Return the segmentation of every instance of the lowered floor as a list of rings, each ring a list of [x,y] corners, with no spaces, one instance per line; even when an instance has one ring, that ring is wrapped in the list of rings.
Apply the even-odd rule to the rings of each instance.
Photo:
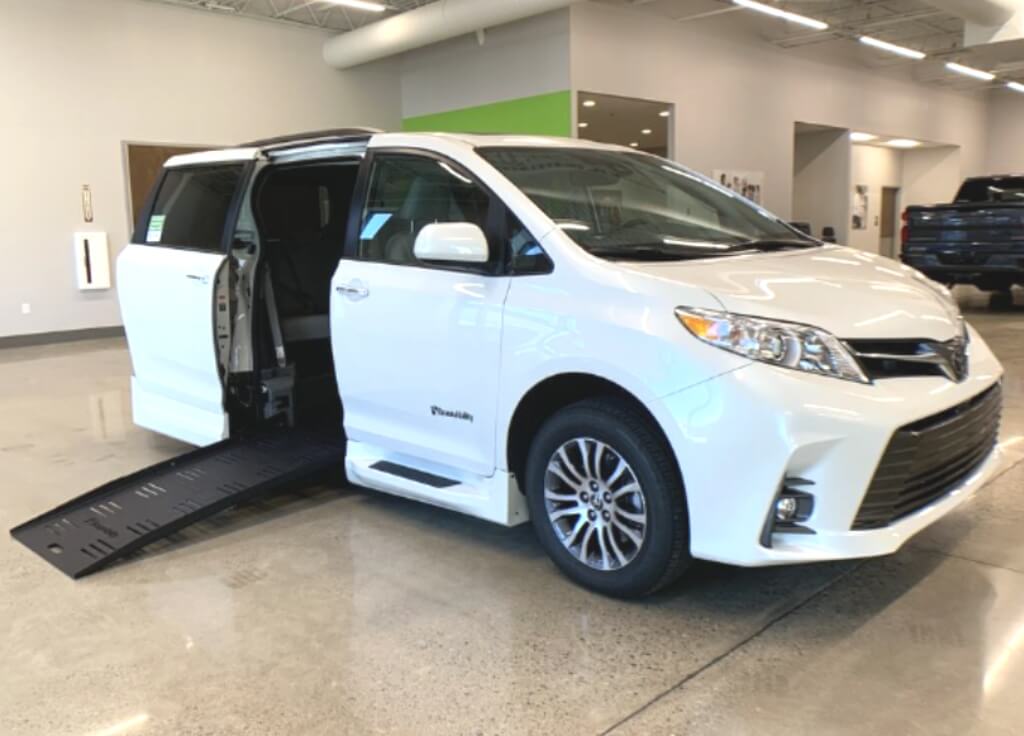
[[[9,538],[0,548],[0,732],[6,736],[84,734],[505,734],[759,734],[846,733],[1017,734],[1024,717],[1024,534],[1024,427],[1024,294],[1015,310],[992,312],[977,303],[968,314],[1006,366],[1003,442],[1009,468],[973,502],[931,528],[892,558],[755,571],[699,564],[672,589],[640,604],[607,600],[573,587],[549,563],[526,526],[508,529],[400,499],[355,489],[312,488],[230,511],[184,531],[132,561],[73,583]],[[188,449],[130,425],[129,360],[123,341],[107,340],[41,348],[0,350],[0,458],[6,479],[0,499],[0,526],[7,529],[89,488]]]

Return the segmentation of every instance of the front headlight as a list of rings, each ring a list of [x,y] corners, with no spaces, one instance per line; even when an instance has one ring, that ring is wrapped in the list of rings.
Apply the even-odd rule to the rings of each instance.
[[[709,344],[751,359],[787,368],[864,383],[870,383],[857,362],[838,339],[826,331],[802,324],[776,321],[710,310],[679,307],[675,311],[678,320],[692,335]]]

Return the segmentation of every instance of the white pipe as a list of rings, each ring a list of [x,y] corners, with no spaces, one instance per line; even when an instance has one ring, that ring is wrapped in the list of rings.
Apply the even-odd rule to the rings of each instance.
[[[331,38],[323,45],[323,58],[331,66],[343,69],[390,56],[486,28],[500,25],[568,6],[574,0],[440,0],[433,3]]]
[[[1022,10],[1023,0],[925,0],[928,4],[955,15],[975,24],[988,27],[998,27],[1008,22],[1014,15]]]

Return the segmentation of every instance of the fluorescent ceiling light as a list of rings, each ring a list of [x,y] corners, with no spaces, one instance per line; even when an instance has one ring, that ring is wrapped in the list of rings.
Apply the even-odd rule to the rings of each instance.
[[[589,126],[589,122],[579,122],[578,124],[578,128],[582,128],[580,129],[586,128]]]
[[[596,104],[597,104],[595,100],[588,99],[583,101],[582,104],[583,107],[591,108],[596,106]]]
[[[991,81],[995,79],[995,75],[989,72],[984,71],[952,62],[945,63],[945,67],[949,70],[966,76],[985,81]]]
[[[818,30],[825,30],[829,27],[827,23],[811,18],[784,10],[752,0],[732,0],[734,4],[752,10]]]
[[[886,142],[886,145],[897,148],[912,148],[922,145],[919,141],[908,139],[893,139]]]
[[[857,142],[866,142],[875,140],[879,137],[871,133],[860,132],[851,132],[850,137],[852,141]]]
[[[863,44],[901,56],[912,59],[919,60],[926,58],[926,54],[920,51],[901,46],[877,39],[867,36],[859,36],[859,42]]]
[[[1005,85],[1009,88],[1015,91],[1024,93],[1024,84],[1017,82],[1009,82]]]
[[[371,2],[367,0],[327,0],[327,2],[334,4],[371,12],[383,12],[389,9],[387,6],[377,2]]]
[[[653,130],[649,128],[645,128],[641,130],[642,135],[651,135]]]
[[[659,116],[663,118],[665,118],[669,117],[671,113],[670,112],[669,110],[664,110],[660,112],[659,111]]]

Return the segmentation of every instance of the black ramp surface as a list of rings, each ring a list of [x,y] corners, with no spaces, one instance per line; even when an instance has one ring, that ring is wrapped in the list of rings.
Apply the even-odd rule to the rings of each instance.
[[[226,440],[147,468],[103,485],[11,530],[12,536],[69,576],[77,578],[93,572],[119,558],[242,501],[317,474],[344,461],[344,438],[293,429],[281,429],[265,434]]]

